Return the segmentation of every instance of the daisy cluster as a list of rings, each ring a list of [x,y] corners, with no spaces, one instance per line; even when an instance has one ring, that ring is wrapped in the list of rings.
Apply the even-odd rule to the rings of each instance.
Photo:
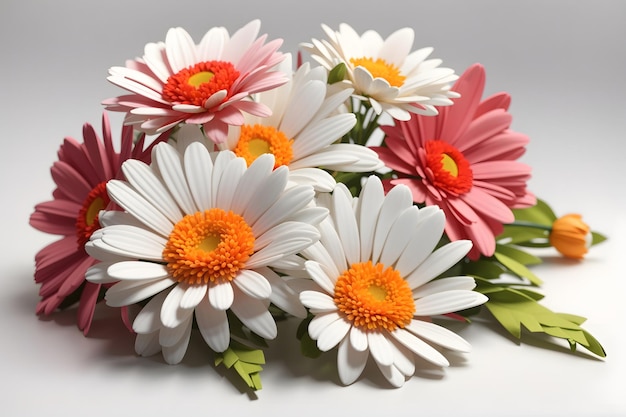
[[[485,68],[476,63],[459,75],[431,56],[432,48],[413,49],[414,31],[406,27],[384,38],[373,30],[360,34],[345,23],[336,30],[322,26],[326,38],[303,43],[296,59],[280,50],[281,42],[260,34],[260,22],[255,20],[231,34],[224,27],[211,28],[198,43],[182,28],[170,28],[163,42],[147,43],[142,56],[110,69],[108,80],[126,93],[105,101],[101,136],[89,123],[84,126],[82,143],[66,137],[50,172],[56,185],[52,200],[37,205],[29,221],[36,230],[62,236],[35,255],[35,276],[41,299],[35,311],[43,316],[77,304],[78,327],[88,335],[99,303],[118,309],[135,341],[135,351],[142,356],[161,354],[167,364],[182,362],[194,331],[199,333],[215,363],[233,369],[252,389],[259,389],[264,349],[279,334],[278,320],[299,320],[296,345],[309,358],[335,351],[338,379],[345,385],[355,382],[370,362],[394,387],[401,387],[424,362],[447,367],[446,351],[470,352],[470,344],[450,328],[462,329],[474,317],[495,320],[519,338],[522,327],[566,340],[573,349],[580,344],[599,357],[605,354],[600,343],[579,326],[585,318],[552,312],[538,302],[542,296],[534,290],[542,283],[528,267],[541,261],[527,247],[553,247],[569,258],[582,258],[590,246],[604,239],[575,214],[559,217],[527,188],[531,167],[519,161],[530,138],[511,129],[510,96],[503,92],[483,99]],[[107,112],[122,112],[125,119],[118,146],[114,143]]]

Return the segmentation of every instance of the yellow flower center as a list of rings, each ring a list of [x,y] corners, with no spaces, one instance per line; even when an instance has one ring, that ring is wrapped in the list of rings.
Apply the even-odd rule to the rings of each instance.
[[[98,218],[99,212],[107,207],[110,202],[110,199],[106,190],[106,185],[107,181],[104,181],[95,186],[86,197],[76,219],[77,244],[82,247],[89,239],[93,232],[101,227]]]
[[[406,78],[406,77],[401,74],[399,68],[393,64],[387,62],[380,58],[375,60],[369,57],[363,57],[359,58],[351,58],[350,61],[354,67],[360,66],[366,69],[371,74],[373,78],[384,78],[391,86],[398,87],[402,86]]]
[[[275,158],[275,168],[284,165],[288,165],[291,161],[293,157],[293,152],[292,147],[293,139],[288,139],[282,132],[271,126],[257,125],[245,125],[241,126],[240,136],[237,145],[233,151],[237,155],[244,158],[249,166],[257,158],[261,155],[267,153],[273,154]]]
[[[415,312],[415,305],[409,285],[393,267],[386,267],[380,263],[374,264],[369,261],[364,263],[355,263],[339,277],[335,285],[334,301],[340,311],[356,326],[366,330],[384,330],[392,331],[398,328],[402,328],[409,324]]]
[[[198,106],[202,106],[207,99],[219,90],[228,90],[228,98],[230,95],[230,88],[239,76],[239,72],[235,68],[230,62],[220,61],[205,61],[186,68],[170,76],[163,88],[162,95],[163,99],[176,104],[189,104]]]
[[[454,194],[459,195],[466,193],[472,188],[473,182],[473,174],[470,164],[460,151],[445,141],[437,140],[431,140],[426,143],[424,148],[426,152],[426,164],[432,173],[432,180],[434,185]]]
[[[217,208],[213,208],[202,212],[197,212],[186,216],[177,223],[170,235],[163,251],[163,258],[167,263],[167,267],[172,277],[180,282],[185,282],[189,284],[207,284],[211,282],[227,282],[235,278],[239,270],[245,267],[245,263],[253,253],[255,239],[251,228],[240,215]]]

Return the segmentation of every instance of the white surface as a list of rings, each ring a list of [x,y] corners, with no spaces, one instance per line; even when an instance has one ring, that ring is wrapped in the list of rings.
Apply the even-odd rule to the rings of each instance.
[[[255,2],[67,1],[8,0],[0,4],[0,38],[3,145],[0,164],[3,196],[1,252],[3,269],[0,295],[1,373],[2,383],[0,411],[5,416],[47,415],[84,416],[127,415],[246,415],[331,415],[340,411],[365,416],[398,412],[427,416],[626,416],[626,399],[620,386],[626,372],[624,318],[626,314],[626,283],[622,261],[626,245],[625,184],[622,169],[625,146],[626,48],[626,2],[616,1],[483,1],[383,2],[318,0],[309,2],[273,1]],[[594,248],[583,263],[566,262],[550,255],[536,271],[544,280],[545,305],[555,310],[589,317],[584,327],[600,340],[609,354],[606,360],[596,360],[583,351],[571,355],[559,340],[550,348],[546,341],[527,336],[519,347],[501,331],[479,322],[457,329],[475,348],[441,373],[432,369],[420,372],[401,389],[385,389],[375,369],[349,388],[339,387],[333,368],[335,352],[315,361],[300,357],[294,335],[295,323],[280,324],[280,340],[272,342],[263,376],[264,387],[256,400],[240,392],[210,365],[205,346],[197,339],[181,366],[166,366],[158,356],[146,359],[134,356],[132,339],[106,307],[93,325],[93,332],[87,339],[76,329],[73,310],[39,320],[34,314],[38,289],[32,278],[34,253],[55,238],[38,232],[27,225],[34,204],[50,199],[52,183],[48,172],[64,135],[80,138],[84,121],[100,126],[101,100],[122,93],[105,80],[107,69],[141,54],[145,43],[162,40],[169,26],[184,26],[197,40],[211,26],[226,26],[231,32],[255,17],[262,19],[262,31],[285,40],[283,52],[295,52],[299,42],[322,37],[321,22],[334,27],[345,20],[359,31],[374,29],[385,35],[406,25],[416,29],[415,47],[434,46],[436,56],[460,73],[473,62],[481,62],[487,69],[487,93],[505,90],[512,94],[513,128],[532,137],[524,160],[535,168],[530,187],[560,214],[579,210],[594,229],[609,235],[611,240]],[[119,132],[121,118],[113,116],[113,132]]]

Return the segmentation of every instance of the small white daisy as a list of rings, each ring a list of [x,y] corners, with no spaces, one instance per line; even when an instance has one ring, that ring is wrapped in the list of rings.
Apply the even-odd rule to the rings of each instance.
[[[124,163],[122,168],[127,181],[114,180],[107,184],[108,195],[126,211],[101,214],[103,228],[94,233],[86,246],[88,253],[103,262],[88,270],[87,279],[92,282],[114,283],[105,296],[108,305],[125,306],[149,300],[133,322],[136,334],[136,352],[145,356],[162,351],[166,362],[174,364],[181,361],[187,349],[194,315],[201,335],[215,352],[223,352],[230,344],[230,330],[226,310],[230,310],[250,330],[265,339],[273,339],[277,334],[277,327],[268,309],[270,302],[300,318],[307,313],[288,283],[271,269],[318,240],[319,234],[315,225],[328,214],[326,208],[310,207],[315,191],[309,186],[288,186],[287,168],[274,169],[273,155],[263,155],[247,168],[244,160],[227,150],[212,155],[202,143],[190,143],[182,157],[171,144],[162,143],[154,148],[152,166],[133,159]]]
[[[291,180],[297,183],[312,185],[317,191],[330,192],[336,184],[335,179],[324,169],[347,172],[371,172],[384,166],[375,152],[365,146],[337,142],[354,127],[357,118],[351,113],[339,113],[338,110],[350,96],[352,89],[344,89],[338,92],[332,92],[327,82],[327,71],[322,67],[311,68],[309,63],[303,63],[285,85],[255,95],[255,101],[271,109],[272,115],[266,118],[247,114],[243,126],[230,126],[226,143],[218,145],[223,149],[230,149],[250,163],[261,154],[268,153],[274,154],[276,167],[283,165],[289,168]],[[277,70],[286,74],[291,74],[291,56],[289,55]]]
[[[344,23],[335,31],[325,25],[321,26],[329,39],[323,41],[313,39],[311,43],[304,43],[300,46],[309,52],[312,58],[329,70],[343,63],[347,70],[347,81],[354,89],[354,93],[362,99],[368,101],[377,114],[385,112],[396,120],[409,120],[411,113],[435,116],[438,112],[435,106],[447,106],[452,104],[450,98],[459,97],[456,93],[450,90],[450,84],[458,78],[452,69],[440,67],[441,59],[426,59],[432,53],[433,48],[424,48],[411,52],[414,39],[414,31],[410,28],[398,29],[384,40],[377,32],[370,30],[360,35],[350,26]]]
[[[370,354],[382,373],[393,386],[400,387],[415,371],[415,354],[438,366],[448,366],[449,362],[431,343],[452,350],[467,352],[471,347],[464,339],[447,329],[431,322],[430,317],[474,307],[487,301],[486,296],[471,290],[476,286],[473,277],[461,276],[435,279],[463,258],[471,248],[471,241],[463,240],[446,244],[433,252],[443,233],[445,219],[442,211],[433,205],[420,210],[412,204],[411,193],[407,187],[396,186],[385,197],[381,181],[373,175],[367,179],[358,199],[353,197],[340,183],[331,195],[320,195],[319,204],[329,209],[330,216],[319,224],[321,240],[304,251],[306,269],[314,281],[313,288],[302,291],[299,298],[314,316],[308,327],[309,334],[320,350],[327,351],[338,346],[337,366],[341,383],[351,384],[361,375]]]

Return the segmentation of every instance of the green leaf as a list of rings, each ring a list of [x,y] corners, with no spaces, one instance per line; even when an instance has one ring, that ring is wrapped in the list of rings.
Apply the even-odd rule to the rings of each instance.
[[[548,240],[549,232],[544,229],[533,227],[531,225],[519,224],[510,224],[504,226],[504,231],[496,239],[500,242],[505,241],[509,244],[516,244],[521,245],[532,242],[533,246],[549,247],[550,245]]]
[[[347,72],[347,69],[345,63],[341,63],[336,66],[329,72],[328,79],[328,84],[333,84],[344,80]]]
[[[322,352],[319,349],[315,340],[311,339],[311,338],[308,332],[308,326],[310,322],[314,316],[310,313],[307,318],[303,319],[299,325],[296,332],[296,336],[300,341],[301,353],[306,357],[312,358],[316,358],[320,356]]]
[[[505,270],[501,265],[490,258],[484,258],[476,261],[468,262],[463,265],[462,273],[459,275],[468,275],[475,276],[483,278],[491,279],[500,277]]]
[[[529,265],[538,264],[542,263],[542,259],[522,250],[514,247],[505,245],[497,244],[496,247],[496,252],[503,254],[511,258],[524,265]]]
[[[485,305],[497,321],[512,335],[518,339],[522,337],[522,327],[533,333],[544,333],[551,336],[567,340],[571,349],[575,350],[577,345],[583,346],[591,352],[601,357],[605,357],[606,353],[600,343],[590,334],[579,326],[586,320],[579,316],[561,313],[556,313],[541,305],[537,301],[514,289],[487,285],[483,287],[488,291],[489,300]]]
[[[538,286],[542,284],[542,280],[539,278],[523,264],[516,260],[502,253],[496,252],[494,256],[501,264],[514,274],[524,278],[528,279],[533,285]]]
[[[216,353],[215,366],[222,364],[228,369],[234,369],[242,380],[253,390],[260,390],[262,386],[260,377],[260,373],[263,369],[261,365],[265,364],[265,360],[263,350],[251,348],[231,340],[231,344],[227,350],[221,353]]]
[[[536,205],[528,208],[512,210],[516,220],[539,224],[546,226],[550,226],[558,218],[548,204],[544,200],[537,199]]]

